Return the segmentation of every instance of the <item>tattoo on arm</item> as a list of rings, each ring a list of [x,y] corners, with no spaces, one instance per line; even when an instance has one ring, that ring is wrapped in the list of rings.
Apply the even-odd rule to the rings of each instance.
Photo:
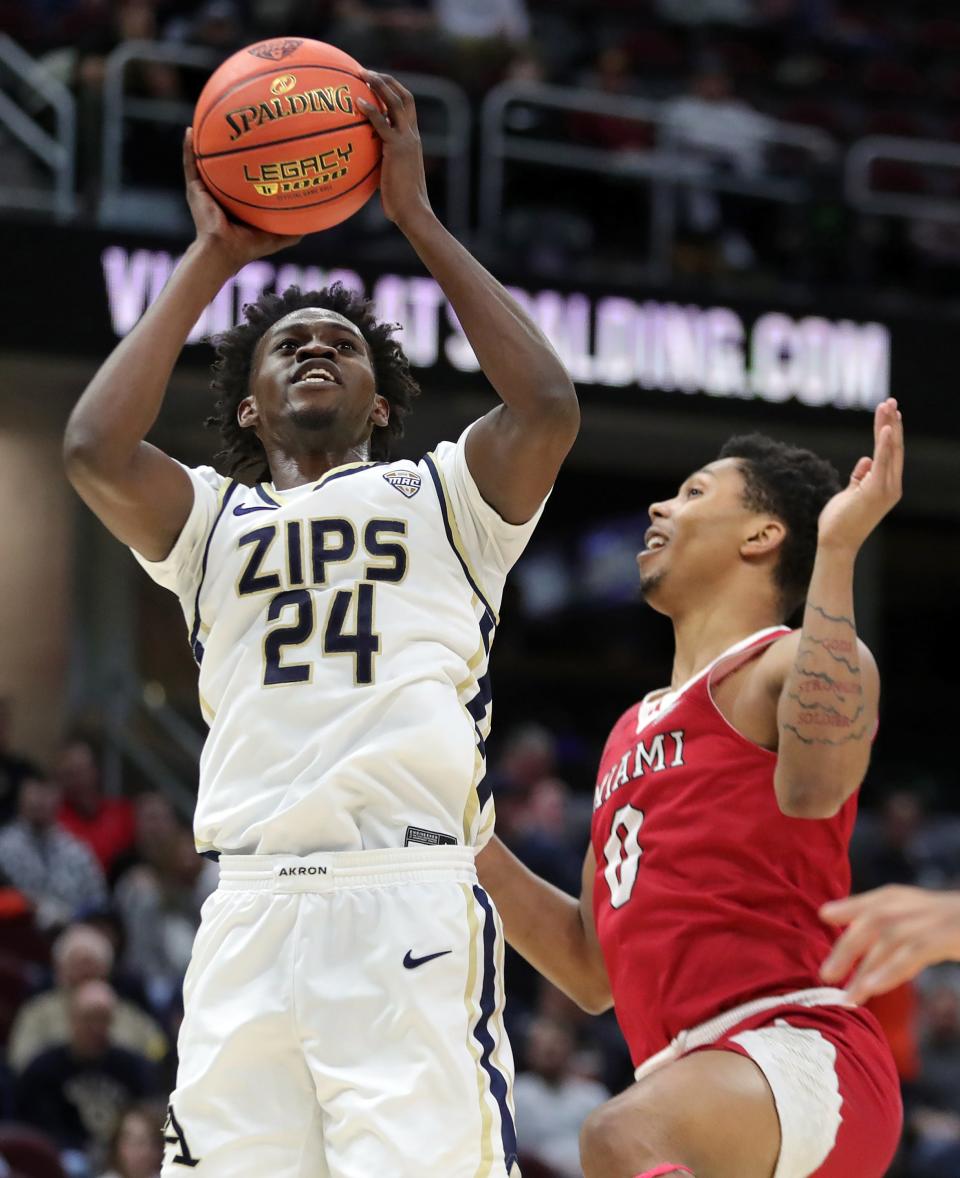
[[[833,660],[844,664],[851,674],[859,676],[860,668],[839,652],[853,653],[855,647],[854,643],[844,639],[824,638],[808,635],[803,640],[820,648]],[[813,657],[816,653],[808,648],[798,651],[798,657]]]
[[[827,621],[829,622],[846,624],[855,634],[855,624],[852,618],[844,615],[839,615],[835,616],[828,613],[813,602],[807,601],[807,607],[817,613]]]
[[[806,607],[829,625],[805,626],[793,667],[793,690],[786,691],[786,698],[792,704],[782,712],[781,729],[794,735],[803,743],[836,746],[862,741],[867,732],[867,724],[855,727],[864,712],[861,673],[857,658],[857,638],[853,619],[845,615],[832,615],[812,601]],[[830,673],[832,664],[841,663],[846,673],[839,678]],[[815,627],[822,631],[818,634],[807,632]],[[838,636],[835,627],[843,628]]]
[[[831,693],[842,699],[848,695],[862,695],[863,689],[860,683],[855,680],[835,679],[826,672],[814,671],[796,666],[796,671],[801,680],[799,687],[800,692],[806,695],[815,694]],[[855,672],[859,675],[859,669]]]
[[[817,701],[805,703],[796,692],[788,692],[788,697],[796,702],[799,707],[809,712],[816,711],[827,715],[841,717],[849,724],[855,722],[863,711],[863,704],[859,705],[853,715],[848,717],[836,707]]]
[[[842,737],[835,738],[815,737],[806,736],[795,726],[789,723],[782,723],[782,730],[791,732],[803,743],[809,745],[817,744],[822,745],[838,746],[862,740],[867,731],[868,726],[864,725]]]

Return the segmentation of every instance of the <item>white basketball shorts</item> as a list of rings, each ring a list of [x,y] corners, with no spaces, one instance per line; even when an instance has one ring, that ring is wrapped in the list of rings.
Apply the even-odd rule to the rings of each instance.
[[[502,934],[498,913],[477,883],[473,850],[456,847],[282,856],[223,856],[219,889],[207,899],[184,986],[185,1014],[179,1037],[179,1070],[165,1128],[165,1178],[276,1178],[519,1178],[512,1101],[513,1059],[503,1027]]]

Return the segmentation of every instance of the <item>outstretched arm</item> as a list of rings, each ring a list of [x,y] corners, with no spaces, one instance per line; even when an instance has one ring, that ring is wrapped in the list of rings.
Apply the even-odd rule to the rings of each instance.
[[[854,564],[860,547],[901,496],[904,447],[902,421],[893,398],[877,407],[874,425],[874,455],[858,460],[848,486],[827,503],[820,515],[817,550],[801,630],[774,645],[762,663],[762,692],[775,703],[777,761],[774,784],[780,809],[791,817],[820,818],[834,815],[862,782],[868,765],[879,700],[879,677],[872,654],[857,636],[853,605]]]
[[[596,867],[592,846],[584,860],[581,897],[577,900],[536,875],[517,859],[498,838],[494,836],[477,857],[476,864],[481,884],[493,899],[500,913],[507,942],[543,975],[589,1013],[600,1014],[612,1005],[609,982],[596,933],[592,908],[593,884]]]
[[[64,458],[69,479],[83,499],[116,537],[151,561],[166,558],[189,515],[194,497],[189,477],[178,463],[144,440],[157,419],[170,376],[191,328],[225,281],[249,261],[295,243],[299,238],[273,235],[230,221],[207,191],[198,175],[189,130],[184,139],[183,156],[188,202],[198,233],[159,297],[101,366],[70,415],[64,438]]]
[[[575,440],[581,418],[575,390],[565,369],[545,336],[498,281],[445,229],[433,213],[427,195],[414,100],[410,92],[392,77],[370,73],[364,76],[385,109],[385,113],[360,99],[360,104],[384,142],[381,196],[385,214],[397,224],[448,298],[484,372],[503,402],[478,423],[468,437],[466,454],[470,471],[483,497],[507,522],[522,523],[531,518],[552,486],[562,462]]]
[[[823,905],[821,917],[833,926],[847,926],[820,970],[827,983],[840,983],[855,969],[847,988],[854,1002],[863,1002],[873,995],[883,993],[911,979],[927,966],[944,961],[960,961],[960,892],[931,892],[915,887],[892,885]]]

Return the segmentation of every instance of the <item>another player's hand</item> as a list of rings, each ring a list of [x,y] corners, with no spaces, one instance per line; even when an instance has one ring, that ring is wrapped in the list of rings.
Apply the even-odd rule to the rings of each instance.
[[[821,975],[827,983],[839,983],[855,969],[847,988],[853,1001],[862,1002],[873,995],[883,993],[912,978],[929,965],[948,960],[960,960],[960,892],[932,892],[916,887],[892,885],[823,905],[819,914],[828,924],[847,927],[821,968]]]
[[[382,140],[383,156],[380,186],[381,201],[385,215],[401,228],[411,217],[431,211],[426,185],[421,141],[418,128],[415,101],[410,91],[392,76],[365,71],[363,77],[383,106],[384,111],[362,99],[358,99],[358,104]]]
[[[247,263],[298,243],[302,237],[269,233],[231,219],[211,194],[200,177],[194,153],[191,128],[187,128],[183,139],[183,162],[187,200],[195,226],[198,241],[213,242],[224,251],[234,269],[238,270]]]
[[[861,457],[856,464],[847,487],[832,498],[823,509],[819,518],[818,540],[821,546],[842,549],[855,554],[880,521],[901,498],[904,455],[904,440],[902,420],[896,401],[891,397],[877,407],[874,420],[874,457]]]

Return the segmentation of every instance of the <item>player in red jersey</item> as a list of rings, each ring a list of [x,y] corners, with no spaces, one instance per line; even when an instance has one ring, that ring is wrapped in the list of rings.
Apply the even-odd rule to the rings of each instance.
[[[849,891],[848,842],[876,723],[880,681],[874,660],[855,632],[852,573],[858,549],[901,496],[903,424],[892,398],[876,409],[873,458],[861,458],[843,491],[831,466],[815,456],[756,435],[729,441],[718,459],[687,477],[674,498],[650,506],[651,526],[638,561],[644,598],[673,621],[676,645],[671,688],[650,694],[626,711],[609,735],[598,773],[592,834],[579,902],[536,878],[496,840],[477,858],[482,880],[501,911],[507,938],[530,962],[585,1008],[598,1012],[613,1003],[637,1069],[637,1082],[587,1118],[581,1141],[585,1178],[646,1178],[692,1174],[705,1178],[881,1178],[894,1154],[901,1126],[900,1087],[878,1024],[842,990],[825,987],[818,972],[836,936],[819,918],[820,905]],[[782,623],[805,601],[802,629],[792,632]]]

